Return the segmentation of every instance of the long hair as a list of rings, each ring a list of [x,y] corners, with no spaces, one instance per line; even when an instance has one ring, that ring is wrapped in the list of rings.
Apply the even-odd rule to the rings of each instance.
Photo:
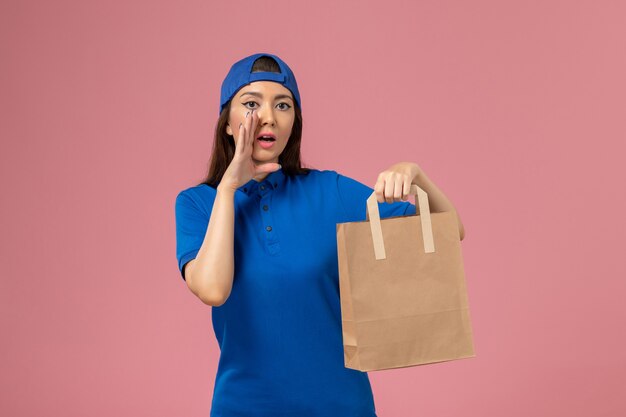
[[[213,148],[209,162],[209,166],[207,176],[200,184],[206,184],[212,187],[216,188],[233,158],[236,149],[235,144],[234,137],[226,133],[226,128],[228,121],[232,99],[225,105],[217,121],[214,135]],[[293,124],[292,131],[285,148],[279,156],[278,161],[282,168],[284,174],[290,176],[302,174],[307,174],[311,169],[302,166],[300,153],[303,123],[301,110],[298,104],[294,101],[295,120]],[[280,73],[280,68],[273,58],[266,56],[262,56],[257,59],[253,65],[252,72],[257,72],[262,71]]]

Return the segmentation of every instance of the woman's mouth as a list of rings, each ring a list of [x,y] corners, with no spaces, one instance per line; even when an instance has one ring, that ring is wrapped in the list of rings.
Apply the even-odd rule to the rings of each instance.
[[[274,145],[275,141],[275,138],[266,136],[262,136],[256,139],[256,140],[262,148],[266,149],[270,148]]]

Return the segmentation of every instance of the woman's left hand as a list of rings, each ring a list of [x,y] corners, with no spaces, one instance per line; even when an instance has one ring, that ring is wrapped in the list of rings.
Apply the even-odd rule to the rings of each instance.
[[[416,182],[421,173],[421,169],[416,163],[408,162],[401,162],[393,165],[379,174],[378,179],[374,187],[378,202],[383,203],[383,202],[392,203],[398,201],[407,201],[411,185]]]

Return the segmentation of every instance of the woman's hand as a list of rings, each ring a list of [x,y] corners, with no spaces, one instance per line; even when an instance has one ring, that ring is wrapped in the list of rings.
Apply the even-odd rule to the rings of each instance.
[[[246,119],[244,123],[240,124],[238,132],[235,136],[236,149],[232,160],[225,172],[220,183],[234,190],[249,182],[251,179],[260,174],[274,172],[282,167],[277,163],[267,163],[256,165],[252,157],[256,138],[255,137],[256,128],[258,123],[258,116],[254,109],[246,114]]]
[[[459,215],[452,203],[445,195],[428,177],[416,163],[408,162],[400,162],[392,166],[379,174],[378,179],[374,187],[378,202],[384,202],[391,203],[397,201],[408,199],[408,193],[412,184],[416,184],[427,193],[428,197],[429,207],[431,213],[450,211],[455,211],[459,226],[460,240],[463,240],[465,233],[464,227]],[[416,213],[419,214],[419,204],[416,207]]]
[[[407,201],[411,185],[416,182],[422,171],[420,167],[416,164],[411,162],[401,162],[393,165],[378,175],[378,179],[374,187],[378,202],[383,203],[383,202],[392,203],[396,201]]]

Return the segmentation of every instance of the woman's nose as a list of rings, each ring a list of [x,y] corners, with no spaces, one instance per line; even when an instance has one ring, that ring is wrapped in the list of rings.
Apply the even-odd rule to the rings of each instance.
[[[272,108],[268,105],[264,105],[266,106],[261,106],[257,111],[257,112],[259,119],[259,124],[263,125],[266,124],[274,124],[274,116]]]

